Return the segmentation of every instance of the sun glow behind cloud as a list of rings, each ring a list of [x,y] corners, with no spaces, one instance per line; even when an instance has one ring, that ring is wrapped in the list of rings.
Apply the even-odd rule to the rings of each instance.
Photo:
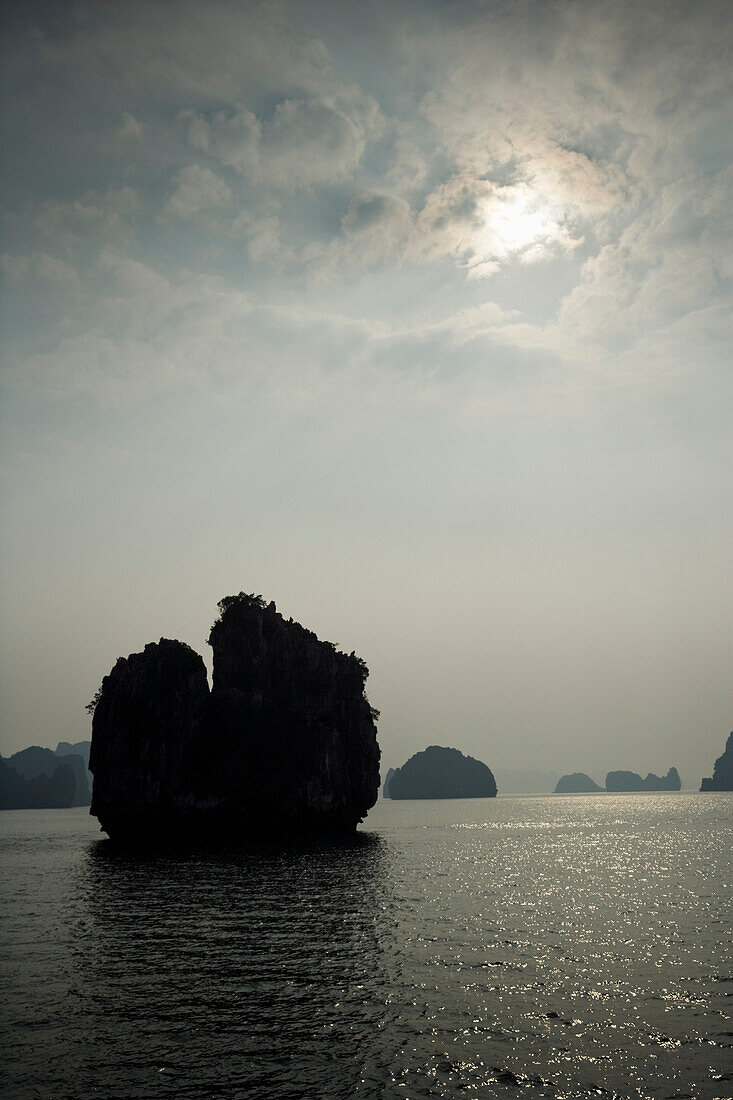
[[[494,212],[492,219],[492,228],[498,239],[509,250],[523,251],[530,246],[536,246],[539,242],[552,237],[558,231],[558,226],[547,209],[543,209],[539,200],[532,200],[529,196],[521,195],[511,200]]]
[[[527,264],[547,259],[559,252],[571,252],[582,242],[582,238],[572,236],[567,227],[567,216],[562,204],[528,185],[522,184],[497,189],[482,203],[479,223],[472,246],[473,261],[469,264],[469,273],[473,278],[490,276],[498,270],[502,263],[512,260]]]
[[[531,211],[520,201],[515,201],[494,218],[494,229],[499,239],[510,249],[523,249],[546,235],[548,230],[553,225],[546,215],[540,210]]]

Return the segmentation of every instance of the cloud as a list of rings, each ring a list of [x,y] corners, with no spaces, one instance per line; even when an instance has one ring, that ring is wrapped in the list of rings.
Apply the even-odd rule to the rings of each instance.
[[[282,239],[283,227],[280,219],[276,215],[256,216],[245,210],[238,215],[232,226],[234,232],[243,234],[246,240],[249,259],[256,265],[263,265],[279,271],[295,266],[301,262],[296,250],[285,245]]]
[[[277,103],[270,118],[262,120],[244,105],[214,113],[209,119],[188,109],[181,117],[188,126],[191,143],[223,164],[234,168],[255,183],[273,185],[288,191],[340,181],[353,174],[361,161],[368,142],[382,133],[381,115],[373,102],[353,96],[347,104],[325,96],[317,98],[289,98]]]
[[[435,325],[436,331],[444,331],[453,334],[458,342],[463,343],[485,335],[489,332],[519,316],[518,311],[505,311],[496,303],[489,300],[477,306],[464,308]]]
[[[6,278],[14,282],[18,282],[25,278],[29,273],[31,269],[32,259],[30,255],[18,255],[5,253],[0,256],[0,265]]]
[[[368,140],[381,133],[380,114],[374,105],[361,103],[350,109],[326,98],[305,100],[285,100],[277,105],[272,122],[262,130],[262,151],[265,177],[283,185],[305,186],[342,179],[354,171],[362,158]]]
[[[463,174],[504,184],[527,184],[553,202],[570,209],[579,220],[592,221],[596,233],[615,232],[619,217],[626,220],[661,188],[693,169],[689,156],[689,137],[720,116],[731,90],[730,66],[726,64],[720,32],[720,4],[704,3],[693,10],[651,1],[643,5],[593,0],[583,5],[539,4],[517,0],[450,26],[440,39],[430,26],[406,25],[404,46],[432,53],[440,60],[434,85],[422,99],[421,112],[432,128],[442,154]]]
[[[173,380],[180,386],[181,378],[170,357],[143,341],[112,337],[97,328],[63,339],[52,352],[39,353],[26,358],[16,376],[16,384],[26,388],[32,388],[56,399],[83,396],[105,402],[125,405],[169,389]]]
[[[408,203],[393,195],[367,192],[353,196],[341,221],[341,233],[324,246],[314,245],[303,250],[300,257],[301,261],[309,264],[312,270],[323,276],[331,277],[341,268],[367,268],[381,264],[403,264],[414,228],[414,217]]]
[[[414,123],[391,119],[392,143],[389,153],[384,178],[397,193],[405,195],[423,191],[430,174],[430,158],[433,147],[428,142],[428,148],[424,149]]]
[[[214,0],[203,9],[196,0],[180,0],[173,21],[166,0],[128,0],[123,8],[108,0],[87,8],[69,8],[46,36],[34,32],[33,19],[17,21],[15,51],[28,59],[31,71],[46,73],[46,83],[62,81],[65,96],[87,112],[91,102],[101,110],[113,108],[122,121],[117,136],[141,142],[140,155],[154,159],[170,118],[183,112],[191,142],[220,162],[263,184],[290,190],[345,178],[360,162],[366,146],[383,132],[385,123],[375,99],[363,91],[336,62],[322,40],[306,30],[284,4],[270,0],[250,0],[246,3]],[[59,122],[69,127],[68,115]],[[145,89],[142,108],[139,89]]]
[[[720,354],[724,275],[731,244],[724,228],[728,220],[730,180],[696,169],[689,150],[714,162],[719,156],[719,127],[731,87],[731,71],[723,56],[719,4],[707,3],[693,10],[677,5],[594,2],[582,5],[518,3],[475,11],[474,15],[438,31],[428,23],[403,22],[403,47],[437,60],[435,80],[421,102],[421,114],[434,132],[441,156],[455,171],[431,190],[419,215],[411,252],[414,258],[452,256],[471,277],[499,275],[508,264],[576,257],[583,260],[575,285],[565,287],[549,320],[533,320],[531,302],[523,303],[523,316],[485,322],[484,338],[610,370],[672,370],[699,362],[691,335],[698,325]],[[674,331],[681,336],[676,350],[663,334]]]
[[[121,125],[118,130],[118,136],[124,139],[138,139],[142,137],[144,127],[133,115],[127,112],[123,112]]]
[[[72,333],[57,340],[52,349],[23,356],[12,365],[7,377],[17,386],[34,389],[53,397],[85,396],[94,400],[134,406],[154,393],[171,392],[201,385],[248,358],[242,350],[247,318],[252,308],[248,298],[219,279],[184,272],[174,279],[140,262],[105,248],[97,266],[97,292],[89,302],[82,300],[67,321]]]
[[[218,111],[209,120],[189,109],[182,112],[180,118],[188,126],[189,139],[194,146],[210,154],[224,165],[231,166],[244,173],[253,169],[258,158],[261,133],[261,125],[252,111],[241,105],[225,111]]]
[[[670,374],[701,369],[710,354],[724,354],[733,334],[729,308],[730,257],[733,243],[728,214],[733,202],[733,171],[727,170],[706,181],[704,190],[696,179],[683,180],[662,190],[654,207],[630,223],[615,241],[607,243],[583,264],[580,281],[562,298],[556,318],[542,326],[523,319],[487,325],[484,336],[527,349],[550,351],[566,359],[622,374],[631,370]]]
[[[164,3],[132,1],[123,7],[103,1],[80,19],[70,8],[53,35],[33,42],[38,81],[59,73],[86,108],[79,127],[99,141],[76,190],[64,178],[62,198],[29,197],[33,232],[23,244],[8,239],[8,271],[20,278],[31,254],[54,257],[77,273],[91,267],[86,313],[48,336],[47,344],[83,325],[110,338],[172,340],[177,309],[196,309],[189,292],[205,285],[199,314],[206,329],[212,304],[262,290],[274,305],[299,296],[319,327],[327,292],[354,322],[368,319],[369,339],[417,341],[419,332],[445,349],[456,342],[559,358],[578,369],[652,371],[652,359],[691,359],[692,331],[702,327],[712,355],[719,355],[724,332],[721,305],[731,260],[724,233],[729,178],[708,167],[720,160],[729,67],[724,63],[719,6],[594,1],[581,5],[527,2],[464,5],[460,18],[408,5],[397,20],[384,17],[385,51],[365,42],[359,67],[334,31],[322,39],[305,25],[318,26],[317,7],[267,3],[199,5],[182,0],[173,26]],[[135,160],[109,162],[109,119],[123,116],[117,136],[135,140]],[[281,334],[259,323],[260,355],[278,360]],[[54,265],[34,260],[33,275],[52,285]],[[232,297],[199,281],[209,277],[231,280]],[[167,215],[178,222],[164,249],[159,238]],[[98,186],[84,189],[92,162]]]
[[[433,85],[420,106],[446,151],[460,167],[483,174],[502,167],[519,168],[554,144],[593,158],[632,160],[632,171],[641,175],[666,170],[670,163],[657,155],[667,146],[674,157],[684,136],[720,110],[731,84],[721,27],[722,6],[714,1],[690,7],[653,0],[640,6],[628,0],[594,0],[576,5],[518,0],[489,10],[477,8],[471,17],[438,30],[429,24],[403,23],[404,45],[441,59]]]
[[[575,212],[578,217],[587,219],[617,211],[628,198],[630,188],[627,175],[623,168],[602,157],[593,157],[551,142],[541,149],[536,145],[531,158],[527,161],[524,170],[528,185],[540,194],[548,196],[551,201]]]
[[[36,269],[41,277],[58,284],[76,286],[80,282],[76,272],[69,264],[62,260],[46,253],[41,253],[36,258]]]
[[[227,204],[232,198],[232,191],[223,180],[209,169],[198,164],[192,164],[180,170],[173,178],[174,189],[166,203],[166,212],[183,219],[188,219],[203,211],[207,211]]]
[[[70,289],[79,286],[79,277],[74,268],[60,258],[44,252],[37,252],[32,254],[3,254],[0,258],[0,264],[6,277],[14,282],[19,282],[31,276]]]
[[[111,249],[103,249],[99,258],[99,269],[112,275],[117,285],[133,299],[152,302],[168,295],[171,289],[170,280],[163,276],[160,272],[141,262],[119,254]]]
[[[67,241],[85,239],[92,233],[96,235],[101,233],[108,237],[132,232],[136,217],[141,213],[141,201],[137,192],[130,186],[118,187],[112,187],[106,191],[95,191],[87,192],[78,198],[65,200],[47,199],[39,203],[33,211],[34,228],[46,236]]]
[[[272,402],[314,400],[325,390],[337,387],[353,401],[380,401],[391,393],[409,394],[414,401],[460,400],[443,365],[449,352],[453,367],[461,354],[461,371],[481,375],[483,354],[463,353],[490,326],[509,322],[511,314],[488,302],[444,318],[424,317],[369,320],[305,302],[286,303],[236,288],[225,279],[181,270],[172,275],[108,248],[103,250],[94,273],[94,296],[77,295],[74,311],[66,317],[67,335],[60,334],[52,348],[17,357],[7,373],[10,384],[57,399],[80,398],[114,406],[135,407],[156,393],[180,396],[186,391],[206,390],[210,395],[220,389],[238,395],[257,394]],[[382,219],[358,206],[351,213],[352,232],[371,232]],[[394,208],[385,202],[381,213]]]
[[[323,268],[390,263],[423,263],[449,257],[460,262],[470,278],[488,277],[498,272],[502,263],[511,260],[529,264],[572,252],[584,242],[573,205],[525,183],[503,186],[465,173],[448,179],[429,194],[422,209],[415,213],[404,199],[392,194],[368,192],[353,196],[341,221],[341,235],[325,246],[302,251],[301,259],[308,257]]]
[[[215,0],[203,6],[196,0],[181,0],[176,6],[176,18],[172,20],[167,0],[128,0],[121,6],[113,0],[103,0],[91,7],[70,10],[60,19],[53,35],[28,34],[28,46],[48,73],[63,72],[100,98],[120,102],[138,96],[142,86],[147,96],[165,100],[191,97],[235,103],[244,91],[267,97],[276,92],[300,90],[316,97],[328,89],[348,90],[352,83],[340,74],[322,41],[297,29],[288,21],[283,4],[268,0],[249,0],[245,3]]]
[[[472,277],[490,276],[498,270],[501,262],[512,258],[524,263],[533,263],[559,253],[571,253],[583,240],[575,234],[570,221],[571,208],[524,183],[504,186],[464,173],[450,179],[431,193],[418,217],[412,244],[412,255],[417,258],[451,256],[460,261]]]

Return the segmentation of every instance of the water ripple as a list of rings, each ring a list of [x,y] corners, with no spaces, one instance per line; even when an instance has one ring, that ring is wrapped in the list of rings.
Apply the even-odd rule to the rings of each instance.
[[[17,811],[1,814],[3,934],[0,967],[5,995],[0,1031],[5,1057],[4,1096],[60,1100],[229,1097],[331,1100],[521,1095],[569,1100],[584,1097],[721,1099],[731,1095],[730,910],[732,803],[728,796],[661,795],[479,800],[444,803],[380,803],[354,843],[140,858],[118,852],[97,836],[84,811]]]

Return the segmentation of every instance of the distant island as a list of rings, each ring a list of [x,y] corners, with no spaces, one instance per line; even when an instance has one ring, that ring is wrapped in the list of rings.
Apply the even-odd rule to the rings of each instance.
[[[0,810],[62,808],[90,805],[91,796],[87,768],[88,742],[73,746],[61,741],[56,751],[38,746],[32,746],[19,751],[7,758],[0,757]],[[86,756],[83,747],[86,743]]]
[[[572,773],[561,777],[558,781],[555,788],[555,793],[561,794],[566,793],[592,793],[604,791],[594,780],[584,773]]]
[[[572,793],[597,793],[605,791],[611,793],[656,791],[680,791],[681,781],[676,768],[672,767],[663,778],[649,772],[645,778],[631,771],[611,771],[606,774],[605,788],[600,787],[591,777],[584,773],[574,773],[562,776],[555,787],[555,794]]]
[[[681,781],[676,768],[672,766],[664,777],[660,777],[653,773],[648,773],[645,779],[636,773],[628,771],[610,771],[606,777],[606,790],[610,792],[673,791],[679,791],[681,787]]]
[[[388,797],[395,799],[431,799],[495,797],[498,792],[493,774],[485,764],[469,756],[464,756],[458,749],[436,746],[432,746],[414,755],[390,777]]]
[[[88,739],[79,742],[71,743],[64,741],[59,741],[54,753],[58,756],[78,755],[82,757],[87,770],[88,766],[91,743]],[[89,784],[91,789],[91,774],[89,771]]]
[[[395,769],[389,768],[386,775],[383,785],[382,790],[382,797],[389,798],[390,796],[389,792],[391,780],[395,773]]]
[[[723,754],[715,762],[713,776],[709,778],[703,778],[701,784],[700,791],[733,791],[733,731],[728,737]]]
[[[374,721],[378,716],[363,691],[369,670],[361,658],[340,651],[291,619],[286,620],[259,596],[241,593],[219,601],[220,614],[208,637],[213,650],[213,687],[209,688],[203,659],[181,641],[163,639],[117,661],[94,700],[90,766],[94,779],[91,811],[111,837],[138,843],[177,840],[213,840],[231,843],[262,836],[352,832],[379,796],[379,752]]]

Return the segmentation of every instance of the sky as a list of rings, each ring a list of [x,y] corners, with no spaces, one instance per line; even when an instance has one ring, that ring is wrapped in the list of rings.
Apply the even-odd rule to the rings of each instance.
[[[182,639],[210,660],[206,638],[221,597],[242,591],[260,593],[281,611],[367,661],[385,771],[430,744],[452,745],[496,767],[586,771],[602,782],[609,768],[664,772],[674,764],[688,786],[710,773],[733,724],[733,456],[731,452],[731,36],[733,8],[726,0],[583,0],[246,2],[17,0],[3,5],[2,396],[2,581],[0,753],[91,736],[85,705],[117,658],[163,636]]]

